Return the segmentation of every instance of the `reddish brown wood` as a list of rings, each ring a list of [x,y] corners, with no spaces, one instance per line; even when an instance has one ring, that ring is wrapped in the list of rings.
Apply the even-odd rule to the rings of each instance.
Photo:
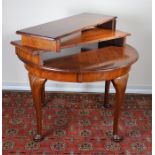
[[[22,45],[24,46],[28,46],[34,48],[45,50],[48,50],[54,52],[59,52],[60,50],[60,42],[59,40],[47,39],[43,38],[39,38],[35,36],[22,35]]]
[[[81,32],[85,30],[90,29],[93,27],[96,27],[102,24],[102,28],[104,24],[107,25],[107,23],[111,22],[113,26],[113,22],[114,23],[116,17],[109,16],[98,14],[86,13],[82,13],[84,14],[81,14],[70,17],[56,21],[51,22],[44,24],[39,25],[21,30],[17,31],[17,34],[21,34],[22,36],[22,45],[26,46],[33,47],[40,49],[59,52],[61,48],[73,47],[74,46],[73,44],[69,44],[67,45],[66,43],[63,45],[60,44],[60,41],[64,39],[64,37],[73,35],[79,32]],[[90,40],[91,38],[88,41],[88,43],[93,42],[95,42],[99,39]],[[85,43],[79,42],[75,44],[83,44]],[[113,27],[110,28],[113,29]]]
[[[43,63],[43,61],[40,54],[40,50],[34,49],[36,48],[25,47],[21,45],[21,41],[14,41],[10,43],[16,47],[16,53],[19,58],[23,61],[26,62],[30,62],[34,64],[42,65]]]
[[[110,108],[111,106],[111,104],[109,104],[109,91],[110,85],[110,81],[111,80],[105,82],[105,90],[104,101],[104,105],[102,105],[106,108]]]
[[[37,133],[34,138],[35,141],[41,141],[43,139],[42,130],[42,110],[41,108],[44,101],[43,102],[44,98],[44,87],[46,80],[47,79],[44,79],[37,77],[30,73],[29,74],[29,79],[32,92],[33,99],[36,111],[37,128]]]
[[[43,78],[47,78],[48,80],[52,80],[66,82],[80,82],[78,83],[85,82],[93,82],[98,81],[111,80],[118,77],[123,75],[129,72],[130,68],[130,66],[119,69],[117,69],[109,71],[93,71],[81,73],[76,73],[64,72],[52,71],[42,69],[35,67],[33,67],[29,65],[25,65],[25,66],[28,71],[36,76]]]
[[[80,14],[69,17],[55,21],[35,26],[17,31],[17,34],[25,35],[42,37],[47,38],[57,39],[83,30],[88,29],[93,26],[95,26],[108,22],[116,18],[115,16],[110,16],[99,14],[87,13],[83,13],[81,14]]]
[[[125,45],[121,47],[112,46],[96,49],[80,53],[80,50],[78,54],[77,54],[66,56],[61,56],[58,58],[50,59],[46,61],[39,57],[41,59],[40,61],[40,65],[41,66],[37,65],[40,69],[52,71],[62,72],[79,73],[97,71],[110,71],[114,69],[119,69],[121,65],[123,67],[124,67],[132,65],[138,58],[138,54],[136,50],[132,47],[128,45]],[[40,55],[40,51],[37,51],[37,49],[33,49],[33,51],[28,52],[31,53],[31,57],[29,58],[22,56],[24,52],[22,51],[29,51],[29,49],[31,48],[22,46],[21,43],[17,42],[12,42],[16,47],[20,49],[19,54],[18,56],[22,58],[22,59],[26,64],[30,64],[32,66],[34,63],[32,58],[34,58],[33,55]]]
[[[118,142],[122,140],[122,138],[118,133],[118,122],[120,114],[121,107],[124,101],[124,97],[127,83],[128,79],[128,74],[124,75],[115,79],[112,80],[112,82],[116,91],[116,101],[115,105],[114,118],[113,133],[113,140],[116,142]]]
[[[116,22],[115,17],[107,16],[103,15],[91,14],[86,13],[82,14],[57,21],[41,25],[18,31],[16,32],[22,35],[22,41],[16,41],[11,43],[16,47],[16,53],[19,58],[24,62],[25,66],[29,73],[29,79],[30,83],[35,107],[36,111],[37,125],[37,134],[33,140],[40,141],[42,138],[42,105],[44,104],[45,92],[45,83],[47,79],[51,80],[67,82],[85,82],[106,81],[105,88],[104,107],[109,107],[109,92],[110,82],[111,80],[116,90],[116,101],[114,115],[113,136],[113,140],[117,142],[121,140],[121,137],[118,133],[118,122],[120,113],[120,109],[123,103],[124,96],[129,72],[131,68],[132,64],[136,62],[138,58],[138,54],[134,48],[130,46],[125,44],[126,37],[128,36],[128,33],[121,32],[115,30]],[[57,58],[47,59],[49,60],[44,59],[44,55],[48,50],[53,51],[60,51],[60,49],[65,48],[73,47],[79,45],[84,45],[90,43],[94,43],[99,41],[99,48],[92,50],[87,49],[83,52],[79,51],[79,53],[73,55],[65,56],[61,56]]]
[[[123,65],[123,67],[128,66],[135,62],[137,60],[138,56],[138,55],[134,48],[133,48],[130,46],[126,45],[122,47],[111,46],[103,48],[93,50],[72,55],[58,58],[49,60],[44,62],[44,67],[45,67],[50,70],[69,72],[76,72],[93,71],[99,71],[115,69],[120,68],[121,65]]]
[[[61,41],[61,48],[68,48],[73,47],[79,45],[83,45],[92,43],[100,41],[104,41],[111,40],[115,39],[122,38],[129,36],[131,34],[119,31],[114,31],[110,29],[111,30],[107,29],[97,28],[93,28],[85,31],[84,31],[80,34],[74,37],[68,39],[64,41]]]

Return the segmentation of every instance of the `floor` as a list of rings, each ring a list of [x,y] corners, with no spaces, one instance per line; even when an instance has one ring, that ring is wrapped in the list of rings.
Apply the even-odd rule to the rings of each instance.
[[[108,109],[100,108],[103,101],[104,94],[72,93],[52,93],[50,92],[46,93],[46,104],[43,108],[43,132],[45,136],[44,140],[39,143],[32,141],[32,138],[36,131],[36,126],[35,111],[32,99],[31,92],[26,92],[4,91],[3,92],[3,155],[75,155],[145,155],[151,155],[152,143],[152,135],[151,131],[152,127],[152,96],[150,95],[126,94],[124,106],[122,108],[122,112],[119,124],[119,131],[124,136],[124,140],[122,142],[118,143],[111,141],[113,118],[113,110],[115,98],[114,94],[110,94],[110,103],[112,104],[112,108]]]

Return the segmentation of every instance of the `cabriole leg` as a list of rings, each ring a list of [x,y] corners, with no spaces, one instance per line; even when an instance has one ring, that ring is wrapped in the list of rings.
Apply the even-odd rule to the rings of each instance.
[[[113,80],[112,81],[113,84],[116,91],[116,101],[114,111],[114,117],[113,132],[113,140],[116,142],[118,142],[122,140],[122,138],[119,134],[118,136],[118,122],[120,114],[120,110],[122,105],[124,101],[124,97],[127,83],[128,79],[128,74],[125,75],[120,77]]]
[[[42,102],[45,102],[43,101],[44,99],[44,87],[46,80],[47,79],[40,78],[33,75],[29,73],[29,79],[31,87],[32,94],[33,98],[33,100],[35,107],[36,111],[37,127],[37,133],[34,138],[34,141],[41,141],[43,139],[42,132]]]

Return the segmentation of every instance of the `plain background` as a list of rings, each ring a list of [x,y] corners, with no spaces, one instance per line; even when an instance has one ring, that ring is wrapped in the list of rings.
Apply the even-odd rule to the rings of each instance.
[[[101,0],[69,0],[65,1],[59,0],[45,0],[47,1],[39,0],[25,0],[27,1],[15,0],[12,1],[8,0],[3,0],[3,29],[2,58],[2,72],[3,74],[2,79],[2,83],[3,89],[29,89],[27,73],[23,66],[21,61],[16,57],[14,47],[10,45],[10,41],[20,39],[20,36],[16,35],[15,32],[20,29],[31,26],[47,22],[76,14],[83,12],[87,12],[100,13],[109,15],[113,15],[118,17],[117,22],[117,29],[128,32],[129,32],[133,35],[127,38],[127,42],[136,48],[139,52],[140,58],[136,64],[132,68],[129,79],[127,91],[132,92],[147,93],[151,92],[152,78],[151,80],[152,74],[151,73],[152,69],[151,65],[152,55],[152,42],[151,11],[151,0],[124,0],[107,0],[109,1]],[[103,82],[99,82],[91,84],[78,84],[70,83],[70,84],[55,82],[47,82],[47,90],[51,90],[84,91],[102,91],[104,83]]]

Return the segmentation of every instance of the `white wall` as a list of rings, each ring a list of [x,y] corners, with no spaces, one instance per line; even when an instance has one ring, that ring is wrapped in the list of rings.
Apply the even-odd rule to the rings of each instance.
[[[142,92],[147,93],[151,92],[151,70],[152,59],[151,52],[152,43],[151,36],[152,32],[151,31],[151,0],[107,0],[109,1],[101,0],[66,0],[68,1],[60,0],[3,0],[3,43],[2,54],[3,84],[3,89],[29,89],[28,84],[28,80],[26,71],[23,66],[22,62],[20,62],[16,56],[14,47],[10,45],[10,41],[20,39],[20,36],[16,35],[15,32],[20,29],[31,26],[47,22],[65,17],[83,12],[89,12],[100,13],[110,15],[118,16],[117,23],[117,29],[123,30],[131,33],[133,35],[126,40],[137,49],[139,53],[140,57],[139,61],[133,66],[130,76],[128,86],[128,92]],[[87,84],[73,84],[67,85],[63,83],[51,83],[47,83],[47,86],[54,86],[48,89],[63,90],[86,91],[101,91],[103,87],[103,83]]]

